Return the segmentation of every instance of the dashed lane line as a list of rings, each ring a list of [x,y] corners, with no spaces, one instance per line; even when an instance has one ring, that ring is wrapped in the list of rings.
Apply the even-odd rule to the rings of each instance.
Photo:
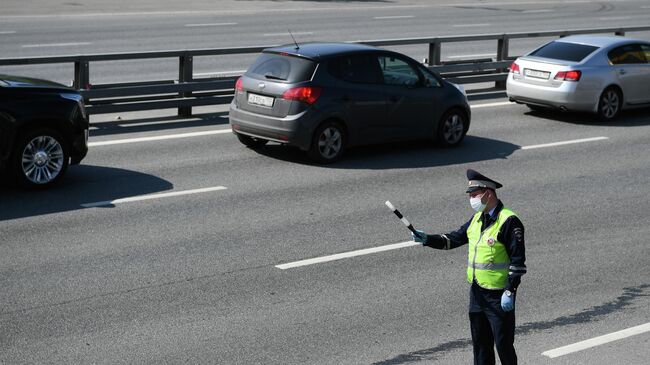
[[[422,244],[412,241],[407,241],[393,244],[347,252],[303,260],[277,265],[274,267],[284,270],[304,266],[333,261],[353,257],[365,255],[408,247],[419,245]]]
[[[206,131],[185,133],[168,135],[155,136],[134,138],[114,140],[91,142],[88,143],[89,147],[94,147],[121,144],[144,142],[164,140],[171,139],[186,138],[210,135],[223,134],[227,133],[231,133],[231,129],[230,128],[226,129],[212,130]]]
[[[37,44],[30,44],[20,46],[23,48],[34,48],[55,47],[62,47],[81,46],[90,45],[93,43],[87,42],[72,42],[68,43],[59,43]]]
[[[378,20],[383,20],[400,19],[408,19],[416,17],[412,15],[404,15],[402,16],[383,16],[373,17],[373,19]]]
[[[107,206],[115,205],[124,203],[157,199],[172,197],[195,194],[223,190],[228,189],[222,185],[213,187],[189,190],[177,191],[170,192],[166,193],[161,193],[137,196],[117,199],[107,201],[103,201],[81,204],[81,206],[85,208],[89,208]]]
[[[533,149],[553,147],[571,144],[583,143],[587,142],[591,142],[610,139],[607,137],[602,136],[598,137],[588,138],[572,140],[557,142],[542,144],[525,146],[521,147],[522,150],[526,150]]]
[[[205,27],[224,26],[236,25],[239,23],[232,22],[228,22],[226,23],[206,23],[190,24],[186,24],[183,26],[188,27]]]
[[[650,331],[650,322],[644,324],[593,338],[565,346],[543,352],[542,355],[551,358],[555,358],[587,349],[598,346],[629,337],[645,333]]]

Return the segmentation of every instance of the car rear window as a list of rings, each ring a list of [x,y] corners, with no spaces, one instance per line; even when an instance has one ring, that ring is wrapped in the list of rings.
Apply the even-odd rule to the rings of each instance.
[[[246,72],[247,76],[259,79],[276,80],[283,82],[293,83],[311,80],[313,74],[317,64],[314,61],[295,56],[271,53],[262,53]]]
[[[530,55],[532,56],[541,57],[565,61],[580,62],[590,54],[599,48],[598,47],[573,43],[554,41],[534,51]]]

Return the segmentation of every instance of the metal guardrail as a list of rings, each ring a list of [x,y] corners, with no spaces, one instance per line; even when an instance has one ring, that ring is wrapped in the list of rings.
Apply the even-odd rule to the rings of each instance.
[[[89,114],[97,114],[130,111],[178,108],[178,116],[190,116],[192,106],[199,106],[229,103],[234,92],[234,83],[238,75],[227,77],[194,79],[193,74],[193,61],[195,57],[260,53],[263,49],[279,45],[189,50],[96,54],[26,58],[0,59],[0,66],[74,63],[74,76],[73,87],[79,90],[87,101]],[[396,46],[428,44],[427,66],[452,82],[462,84],[494,82],[496,87],[503,87],[507,76],[507,68],[513,58],[509,56],[509,42],[513,39],[544,37],[561,37],[577,34],[595,34],[612,33],[619,36],[634,31],[650,31],[650,26],[638,26],[512,33],[393,39],[352,41],[347,43],[361,43],[376,46]],[[160,80],[130,83],[90,85],[90,62],[153,59],[163,58],[178,58],[178,78],[174,80]],[[483,41],[493,41],[497,41],[496,61],[488,60],[465,60],[460,63],[441,63],[442,44],[449,43]]]

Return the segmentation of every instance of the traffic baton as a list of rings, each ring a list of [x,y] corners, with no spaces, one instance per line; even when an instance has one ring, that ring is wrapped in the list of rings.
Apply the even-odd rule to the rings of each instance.
[[[386,201],[385,203],[393,212],[404,224],[412,233],[419,237],[421,237],[419,233],[418,233],[410,222],[402,215],[400,211],[395,208],[395,207],[390,201]]]

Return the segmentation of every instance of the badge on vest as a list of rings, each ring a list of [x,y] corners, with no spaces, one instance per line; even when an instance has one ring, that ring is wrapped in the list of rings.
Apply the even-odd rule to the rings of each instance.
[[[494,238],[488,238],[487,241],[487,245],[491,247],[494,246],[495,241]]]

